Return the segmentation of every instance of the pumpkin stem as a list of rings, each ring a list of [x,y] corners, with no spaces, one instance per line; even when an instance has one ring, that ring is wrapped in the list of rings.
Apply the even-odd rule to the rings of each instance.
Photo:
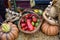
[[[10,25],[6,24],[8,23],[3,23],[2,26],[2,31],[5,32],[9,32],[10,30]]]

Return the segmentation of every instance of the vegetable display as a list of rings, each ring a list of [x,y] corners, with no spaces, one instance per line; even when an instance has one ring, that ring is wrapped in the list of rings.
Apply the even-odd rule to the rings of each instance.
[[[20,30],[27,32],[31,32],[37,30],[35,29],[39,29],[42,19],[40,19],[40,17],[36,14],[32,13],[28,13],[24,15],[23,15],[19,21],[18,26]],[[38,28],[38,26],[39,26],[39,27]]]
[[[43,33],[45,33],[47,35],[53,36],[58,34],[59,31],[58,26],[51,25],[45,21],[42,26],[41,28]]]
[[[32,24],[31,25],[31,20],[29,19],[27,19],[27,25],[30,31],[34,30],[34,28]]]
[[[15,24],[14,24],[10,22],[6,23],[3,23],[0,27],[0,40],[15,40],[18,36],[18,29]]]

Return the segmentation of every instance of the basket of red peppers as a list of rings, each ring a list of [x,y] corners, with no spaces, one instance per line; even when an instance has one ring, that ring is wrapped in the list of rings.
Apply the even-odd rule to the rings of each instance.
[[[20,19],[18,23],[19,30],[25,33],[31,34],[34,33],[39,30],[42,23],[42,19],[39,15],[32,12],[27,12],[27,13],[23,15]]]

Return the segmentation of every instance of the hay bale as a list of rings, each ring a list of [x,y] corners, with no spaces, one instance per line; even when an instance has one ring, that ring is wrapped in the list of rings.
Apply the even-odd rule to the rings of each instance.
[[[16,40],[59,40],[58,35],[56,36],[48,36],[39,31],[31,35],[25,34],[21,32],[20,31],[19,38]]]

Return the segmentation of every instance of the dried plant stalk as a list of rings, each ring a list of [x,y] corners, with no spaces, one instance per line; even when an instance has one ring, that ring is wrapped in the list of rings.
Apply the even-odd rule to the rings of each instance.
[[[60,0],[56,0],[58,1],[53,5],[56,9],[58,16],[58,20],[60,25]]]
[[[60,26],[60,0],[56,0],[57,2],[52,5],[56,8],[56,10],[58,15],[58,19],[59,25]],[[60,28],[59,29],[59,39],[60,37]],[[54,1],[53,0],[53,2],[54,2]]]

